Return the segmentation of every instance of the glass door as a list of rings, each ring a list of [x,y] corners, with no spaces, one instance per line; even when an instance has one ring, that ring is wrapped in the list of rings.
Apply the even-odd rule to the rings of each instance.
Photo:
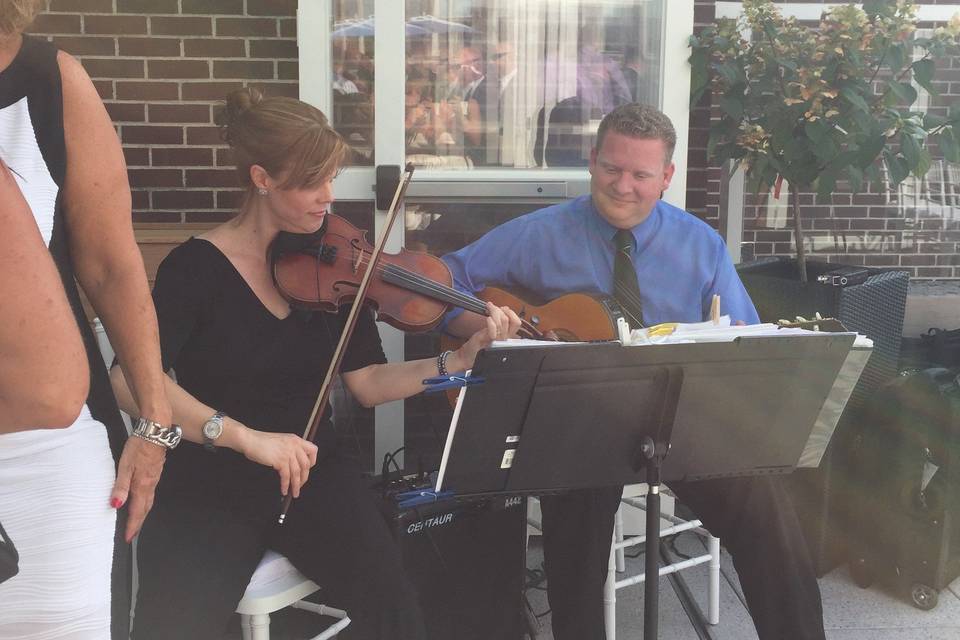
[[[693,28],[693,0],[458,0],[321,0],[301,4],[298,13],[301,98],[318,106],[356,151],[350,165],[337,180],[335,210],[378,234],[386,215],[374,202],[379,167],[412,163],[417,167],[401,225],[393,233],[388,245],[393,251],[403,246],[440,255],[460,248],[497,224],[542,206],[589,192],[588,160],[600,119],[617,105],[637,100],[658,106],[671,117],[677,131],[676,174],[665,199],[681,207],[685,204],[689,85],[687,39]],[[407,468],[431,467],[439,455],[450,412],[441,397],[419,397],[376,410],[374,460],[378,466],[384,454],[406,446]],[[439,348],[436,336],[404,335],[382,326],[384,344],[390,360],[434,356]]]

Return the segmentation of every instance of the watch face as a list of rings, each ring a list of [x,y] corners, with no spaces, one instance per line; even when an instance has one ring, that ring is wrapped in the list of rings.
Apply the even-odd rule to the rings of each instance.
[[[204,437],[210,440],[215,440],[221,435],[223,428],[222,422],[218,420],[209,420],[204,423],[202,430]]]

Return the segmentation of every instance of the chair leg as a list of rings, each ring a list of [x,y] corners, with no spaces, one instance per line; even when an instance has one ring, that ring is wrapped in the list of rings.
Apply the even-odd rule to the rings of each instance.
[[[266,614],[258,614],[250,616],[250,640],[270,640],[270,617]]]
[[[240,624],[241,628],[242,640],[252,640],[251,636],[250,621],[250,615],[240,614]]]
[[[719,622],[719,601],[720,579],[720,540],[712,535],[708,537],[708,551],[711,557],[709,563],[708,606],[708,613],[707,620],[710,625],[717,625]]]
[[[615,535],[614,537],[615,543],[619,543],[623,542],[623,503],[621,503],[618,508],[615,515]],[[616,550],[616,571],[622,573],[626,571],[625,562],[625,555],[623,547]]]
[[[616,561],[614,548],[612,544],[608,560],[608,568],[607,577],[604,586],[603,598],[604,606],[604,623],[606,640],[615,640],[616,634]],[[616,539],[616,531],[613,538]],[[619,518],[619,509],[617,514]]]

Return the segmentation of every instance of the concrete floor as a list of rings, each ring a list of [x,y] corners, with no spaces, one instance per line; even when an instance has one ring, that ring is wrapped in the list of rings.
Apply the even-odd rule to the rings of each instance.
[[[938,606],[930,611],[922,611],[909,604],[907,594],[898,594],[894,586],[881,584],[862,590],[853,581],[845,567],[839,567],[819,580],[823,601],[827,640],[960,640],[960,578],[941,592]],[[743,601],[736,574],[728,554],[724,550],[721,561],[720,623],[707,628],[712,640],[755,640],[757,636]],[[660,589],[660,640],[696,640],[698,636],[669,581],[661,578]],[[643,584],[617,591],[617,640],[639,640],[643,634]],[[707,565],[700,565],[680,573],[702,610],[706,609]],[[675,547],[683,554],[702,553],[703,545],[698,537],[692,534],[680,534]],[[535,612],[540,613],[547,611],[546,593],[540,590],[529,590],[528,594]],[[539,568],[543,557],[537,542],[532,542],[528,556],[528,567]],[[553,640],[549,616],[541,616],[541,628],[535,640]],[[643,572],[643,557],[627,560],[627,575]]]

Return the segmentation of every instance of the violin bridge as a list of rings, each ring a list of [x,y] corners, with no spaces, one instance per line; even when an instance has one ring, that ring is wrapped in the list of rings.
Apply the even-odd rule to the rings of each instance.
[[[357,253],[354,261],[353,268],[353,272],[357,274],[364,255],[364,252],[361,248]]]

